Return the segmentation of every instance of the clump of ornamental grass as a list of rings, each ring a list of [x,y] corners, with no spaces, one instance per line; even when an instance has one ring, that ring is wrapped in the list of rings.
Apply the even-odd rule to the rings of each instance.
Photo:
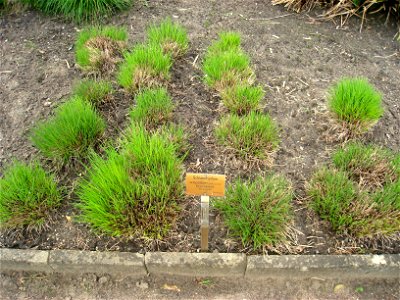
[[[132,52],[125,55],[125,60],[120,69],[118,76],[118,80],[119,84],[129,91],[134,92],[140,89],[162,86],[165,81],[169,79],[170,76],[169,71],[172,65],[172,61],[170,56],[163,53],[162,48],[156,45],[139,45],[134,48]]]
[[[221,95],[224,106],[232,113],[240,115],[248,114],[252,111],[257,111],[259,107],[260,102],[264,96],[264,92],[261,86],[237,85],[227,89],[222,92]]]
[[[361,237],[394,233],[400,231],[400,155],[375,146],[366,146],[356,143],[352,143],[334,153],[333,158],[333,166],[329,168],[324,168],[316,172],[307,186],[307,192],[311,199],[310,206],[319,214],[321,218],[329,221],[336,232]]]
[[[188,48],[188,39],[186,30],[182,26],[177,23],[172,22],[169,18],[160,23],[158,26],[154,25],[149,28],[147,33],[150,44],[154,44],[160,46],[166,54],[170,55],[175,58],[181,56],[185,54]]]
[[[348,173],[343,171],[325,168],[316,172],[313,176],[307,188],[307,192],[311,199],[310,206],[319,214],[322,219],[329,221],[334,231],[341,234],[349,234],[353,236],[362,237],[394,233],[400,231],[400,194],[396,193],[400,190],[400,180],[399,180],[373,192],[369,192],[361,187],[355,182],[351,180]]]
[[[121,61],[122,53],[126,46],[127,36],[127,31],[123,28],[111,26],[107,26],[105,27],[90,27],[85,29],[80,32],[75,46],[76,52],[76,62],[83,70],[97,74],[104,75],[110,75],[116,68],[117,63]]]
[[[224,221],[232,235],[240,237],[244,246],[252,245],[256,249],[265,246],[272,246],[285,240],[286,232],[293,218],[291,204],[293,194],[291,184],[282,176],[270,175],[265,177],[259,176],[252,181],[244,181],[241,179],[236,180],[233,184],[228,187],[225,199],[217,199],[214,204],[217,209],[221,211]]]
[[[111,100],[111,96],[114,91],[111,82],[103,80],[96,81],[90,79],[86,79],[81,81],[75,86],[74,91],[74,95],[81,98],[95,106],[98,106],[102,104]]]
[[[205,83],[220,92],[230,87],[240,84],[244,84],[251,85],[254,81],[254,75],[249,65],[249,57],[241,51],[237,50],[228,51],[206,56],[203,65],[203,71],[205,74]]]
[[[80,200],[78,207],[81,211],[81,220],[91,225],[93,229],[104,232],[113,236],[121,236],[125,237],[140,236],[151,238],[162,238],[172,226],[178,210],[177,200],[181,198],[183,190],[182,181],[182,161],[177,157],[174,146],[159,133],[149,134],[143,127],[133,124],[129,130],[123,142],[119,154],[113,149],[106,150],[107,160],[95,154],[90,157],[90,167],[87,178],[81,182],[78,191]]]
[[[269,115],[260,114],[256,112],[251,112],[247,115],[239,116],[233,114],[223,117],[215,130],[215,134],[218,142],[227,147],[242,158],[258,161],[263,161],[270,164],[274,153],[277,149],[279,144],[279,131],[278,127]]]
[[[68,19],[71,19],[78,22],[88,22],[97,21],[103,18],[111,15],[118,11],[129,8],[132,4],[134,0],[23,0],[23,2],[27,3],[47,14],[54,15],[61,15]]]
[[[29,229],[39,229],[46,225],[49,220],[50,213],[59,206],[62,198],[55,182],[54,176],[47,174],[41,166],[36,162],[32,163],[28,165],[18,161],[16,161],[4,170],[2,178],[0,178],[0,226],[4,228],[13,228],[26,226]]]
[[[345,78],[341,80],[331,89],[329,97],[329,108],[346,131],[348,136],[351,137],[361,134],[365,132],[378,121],[383,114],[383,110],[381,102],[381,96],[367,80],[363,78]]]
[[[223,32],[219,34],[219,39],[212,44],[208,49],[208,55],[215,55],[224,52],[232,50],[234,51],[238,51],[240,50],[241,42],[241,38],[239,34],[235,32]]]
[[[157,89],[152,89],[144,90],[136,96],[136,106],[131,110],[130,115],[132,121],[135,122],[144,124],[146,128],[153,129],[160,125],[166,123],[171,117],[172,111],[174,107],[172,101],[165,88],[159,88]]]
[[[360,143],[351,143],[335,152],[333,156],[333,164],[337,168],[347,172],[351,177],[355,181],[360,185],[369,188],[383,187],[385,184],[396,181],[400,176],[400,154],[395,155],[390,151],[374,145],[364,145]]]
[[[97,113],[93,108],[91,104],[79,97],[74,97],[58,107],[53,117],[46,121],[40,122],[34,127],[31,138],[33,143],[46,157],[62,161],[66,161],[72,157],[81,157],[85,155],[89,149],[95,146],[105,130],[105,122]]]

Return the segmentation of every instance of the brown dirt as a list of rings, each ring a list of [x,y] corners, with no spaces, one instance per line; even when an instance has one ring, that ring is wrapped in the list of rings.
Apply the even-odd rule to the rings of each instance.
[[[366,76],[382,93],[386,113],[364,140],[399,151],[400,141],[399,103],[400,87],[400,60],[399,43],[392,41],[397,29],[394,23],[385,28],[383,16],[364,23],[363,31],[359,34],[360,21],[353,19],[344,28],[336,28],[333,23],[319,21],[307,14],[289,14],[284,8],[255,0],[239,1],[188,0],[184,1],[150,1],[148,7],[137,5],[129,11],[114,17],[110,23],[128,27],[130,43],[135,44],[144,41],[146,27],[153,21],[171,16],[187,28],[191,42],[189,52],[175,63],[172,72],[173,77],[168,88],[176,104],[174,119],[186,125],[190,131],[193,149],[185,162],[186,171],[225,173],[229,180],[238,176],[252,176],[256,173],[270,171],[267,167],[258,168],[236,159],[217,146],[213,137],[213,129],[221,113],[220,99],[214,91],[208,89],[202,82],[201,61],[207,47],[221,30],[234,30],[242,33],[244,50],[250,55],[257,79],[267,92],[265,99],[265,109],[281,127],[281,145],[272,170],[286,175],[296,188],[295,221],[290,232],[290,243],[273,249],[263,249],[272,253],[400,253],[399,234],[392,239],[366,239],[359,241],[333,234],[327,223],[322,221],[304,206],[304,185],[315,169],[328,162],[331,152],[339,144],[325,139],[329,124],[326,103],[326,93],[331,84],[343,76]],[[77,33],[76,25],[34,12],[24,12],[13,15],[3,16],[0,20],[1,57],[0,76],[2,84],[0,88],[0,171],[14,158],[28,161],[41,156],[29,141],[29,130],[39,120],[46,119],[57,105],[67,99],[74,82],[78,81],[81,75],[74,63],[74,44]],[[21,230],[3,231],[0,236],[0,247],[51,249],[57,248],[68,249],[139,251],[157,250],[170,251],[198,251],[200,242],[198,221],[199,213],[199,199],[187,196],[182,203],[184,208],[175,228],[166,239],[148,244],[138,239],[126,240],[95,235],[87,226],[69,221],[76,213],[72,205],[77,196],[69,192],[59,213],[53,217],[56,221],[45,231],[38,233]],[[115,139],[126,126],[128,110],[135,100],[119,88],[113,104],[108,104],[100,110],[108,121],[107,138]],[[212,210],[211,217],[210,250],[222,252],[251,251],[242,247],[239,240],[230,238],[220,216]],[[72,191],[85,169],[77,162],[59,169],[45,161],[47,167],[56,171],[61,183]]]
[[[233,283],[232,279],[222,278],[198,278],[165,276],[136,278],[116,276],[112,278],[108,275],[98,276],[94,274],[76,275],[70,275],[12,272],[0,273],[0,298],[5,300],[24,299],[61,299],[65,300],[80,299],[171,299],[185,300],[190,299],[224,300],[245,299],[259,300],[274,299],[306,299],[310,300],[317,299],[341,300],[346,299],[359,299],[394,300],[399,299],[399,280],[346,280],[346,282],[339,280],[316,278],[306,280],[274,279],[259,281],[240,279]]]

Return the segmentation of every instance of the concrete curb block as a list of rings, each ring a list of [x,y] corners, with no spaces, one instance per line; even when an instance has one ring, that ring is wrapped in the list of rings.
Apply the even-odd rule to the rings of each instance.
[[[49,251],[35,250],[30,250],[12,249],[0,248],[0,271],[6,270],[9,271],[24,271],[47,272],[51,272],[52,270],[48,263]]]
[[[49,265],[54,271],[62,273],[91,273],[116,275],[121,274],[135,276],[142,276],[148,274],[144,262],[144,255],[136,253],[116,252],[77,251],[71,250],[51,250],[49,256]]]
[[[78,274],[89,273],[132,276],[157,275],[167,275],[209,277],[244,277],[248,279],[279,278],[310,278],[314,277],[325,278],[351,278],[355,279],[372,278],[400,279],[400,254],[386,255],[316,255],[248,256],[238,253],[193,253],[153,252],[144,254],[120,252],[107,252],[64,250],[52,250],[48,251],[12,249],[0,248],[0,271],[22,271],[45,272],[56,272],[68,274]]]
[[[310,255],[306,256],[249,256],[245,278],[293,278],[308,278],[312,277],[331,278],[400,278],[400,255]]]
[[[166,274],[171,275],[196,276],[200,277],[204,276],[217,277],[225,276],[234,277],[244,277],[247,262],[246,255],[242,254],[230,253],[223,254],[215,253],[185,253],[169,252],[163,253],[161,252],[145,253],[145,264],[150,274],[158,275],[162,275]]]

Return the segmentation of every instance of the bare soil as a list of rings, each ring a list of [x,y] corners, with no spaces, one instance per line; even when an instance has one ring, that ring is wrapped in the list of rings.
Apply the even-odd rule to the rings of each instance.
[[[304,185],[316,169],[329,162],[330,154],[340,144],[332,138],[326,104],[326,95],[330,86],[342,76],[365,76],[382,93],[385,110],[384,116],[363,139],[399,152],[400,146],[400,44],[392,40],[397,29],[394,21],[384,26],[385,16],[377,15],[365,23],[360,34],[360,20],[351,19],[345,27],[337,27],[335,23],[318,21],[314,12],[307,14],[291,14],[280,6],[272,6],[269,1],[241,0],[224,0],[170,1],[149,1],[147,6],[138,4],[129,11],[115,16],[109,23],[128,27],[130,44],[144,42],[145,30],[151,23],[169,16],[187,27],[191,43],[189,52],[175,63],[168,89],[176,104],[174,120],[186,125],[191,134],[190,140],[193,148],[185,162],[186,171],[226,174],[229,181],[239,176],[250,177],[260,172],[276,171],[288,177],[295,188],[295,220],[290,231],[288,244],[262,250],[262,252],[307,254],[316,253],[400,253],[400,233],[391,237],[355,240],[348,237],[335,235],[327,223],[322,221],[306,207]],[[164,240],[148,242],[138,239],[123,240],[95,234],[86,226],[73,221],[76,212],[72,205],[78,199],[73,192],[78,178],[85,175],[82,162],[74,161],[67,166],[61,167],[45,161],[29,141],[29,131],[36,122],[48,118],[56,106],[69,98],[73,84],[83,76],[74,63],[74,43],[80,26],[30,11],[0,17],[1,58],[0,73],[0,173],[15,158],[22,160],[40,159],[48,169],[55,172],[61,184],[67,186],[68,191],[62,209],[50,217],[54,222],[41,232],[28,232],[22,229],[0,232],[0,247],[20,248],[109,250],[146,252],[151,250],[174,251],[198,251],[200,245],[199,226],[199,198],[187,197],[182,200],[183,209],[173,229]],[[219,97],[202,83],[201,61],[207,47],[220,31],[233,30],[242,33],[244,50],[250,55],[258,81],[266,90],[265,109],[281,127],[281,144],[273,168],[255,166],[236,159],[215,143],[213,129],[223,111]],[[99,110],[108,122],[108,128],[104,139],[116,139],[127,125],[129,108],[135,101],[114,83],[118,90],[112,102]],[[210,251],[256,253],[250,248],[244,248],[238,239],[230,237],[219,214],[211,211]]]
[[[272,299],[306,299],[311,300],[316,299],[320,300],[327,299],[333,300],[352,299],[359,299],[394,300],[399,299],[399,282],[395,280],[350,280],[345,282],[338,280],[327,280],[319,278],[314,278],[307,280],[270,280],[260,281],[238,280],[233,284],[232,280],[224,278],[193,278],[165,276],[154,277],[152,276],[140,278],[100,276],[89,274],[74,276],[55,274],[10,272],[0,274],[0,299],[6,300],[27,299],[62,299],[66,300],[79,299],[167,299],[175,300],[200,299],[226,300],[243,299],[261,300]]]

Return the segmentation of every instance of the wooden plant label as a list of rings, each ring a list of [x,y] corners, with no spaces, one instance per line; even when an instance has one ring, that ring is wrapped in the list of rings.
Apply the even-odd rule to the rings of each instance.
[[[226,179],[225,175],[210,174],[186,173],[186,195],[194,195],[201,196],[201,211],[200,215],[201,237],[201,251],[208,251],[209,222],[209,196],[224,196],[225,192],[225,183]]]
[[[186,195],[195,195],[200,196],[204,195],[211,196],[221,196],[221,197],[225,195],[225,187],[226,175],[211,174],[190,173],[186,173]]]

